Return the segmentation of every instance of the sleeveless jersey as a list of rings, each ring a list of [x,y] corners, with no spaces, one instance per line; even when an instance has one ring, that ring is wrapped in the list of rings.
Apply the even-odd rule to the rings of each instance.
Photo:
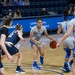
[[[64,34],[68,31],[66,30],[68,30],[70,21],[65,21],[61,23],[63,35]],[[71,32],[70,36],[73,36],[74,34],[75,33]]]
[[[15,30],[11,33],[10,33],[6,40],[8,42],[14,43],[13,44],[13,45],[17,44],[19,42],[20,38],[18,36],[18,32],[19,31]]]

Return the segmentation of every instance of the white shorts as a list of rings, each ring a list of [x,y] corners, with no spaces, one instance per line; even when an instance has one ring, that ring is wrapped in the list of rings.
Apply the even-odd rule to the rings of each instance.
[[[70,48],[70,49],[74,48],[74,41],[75,41],[74,37],[70,36],[63,42],[63,48]]]

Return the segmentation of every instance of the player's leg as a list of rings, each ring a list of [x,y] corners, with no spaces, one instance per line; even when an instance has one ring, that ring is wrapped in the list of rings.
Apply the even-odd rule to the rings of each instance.
[[[36,69],[40,69],[40,68],[37,64],[38,51],[38,47],[31,41],[30,42],[31,46],[33,50],[33,63],[32,67]]]
[[[71,53],[71,50],[68,48],[64,48],[64,49],[66,53],[64,65],[62,70],[66,72],[67,72],[71,71],[68,69],[69,65],[69,61],[68,63]]]
[[[1,61],[2,50],[0,48],[0,75],[5,75],[5,73],[3,65]]]
[[[18,57],[17,61],[17,65],[16,72],[25,73],[25,71],[23,71],[20,67],[22,59],[22,55],[20,51],[19,53],[19,50],[13,45],[10,47],[6,45],[6,47],[8,51],[11,55],[17,55]]]
[[[62,69],[64,72],[68,72],[69,71],[68,68],[68,63],[71,53],[71,49],[69,47],[69,43],[68,45],[69,41],[68,43],[69,39],[66,39],[63,43],[63,48],[66,53],[65,58],[64,65]]]
[[[3,66],[2,62],[0,62],[0,72],[1,74],[0,75],[5,75],[4,67]]]
[[[20,51],[15,55],[18,56],[17,59],[17,65],[16,72],[26,73],[25,72],[25,71],[21,69],[20,65],[21,67],[22,57],[22,53]]]
[[[2,55],[1,60],[2,60],[6,57],[6,53],[5,55]]]
[[[44,63],[44,48],[43,47],[39,47],[38,49],[40,53],[40,64],[43,65]]]
[[[68,62],[71,54],[71,50],[68,48],[64,48],[65,52],[66,52],[65,61],[66,62]]]
[[[73,50],[73,64],[74,62],[73,67],[73,74],[71,75],[75,75],[75,50]]]

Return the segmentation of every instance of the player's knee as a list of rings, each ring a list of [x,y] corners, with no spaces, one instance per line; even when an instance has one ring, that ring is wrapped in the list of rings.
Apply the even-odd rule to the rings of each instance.
[[[64,48],[65,52],[66,50],[66,54],[65,58],[69,58],[71,54],[71,50],[68,48]]]
[[[18,58],[22,57],[22,53],[20,52],[17,53]]]

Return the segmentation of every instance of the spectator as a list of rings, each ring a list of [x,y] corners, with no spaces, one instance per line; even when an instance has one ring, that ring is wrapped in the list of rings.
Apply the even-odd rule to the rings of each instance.
[[[9,0],[9,5],[12,6],[13,4],[13,0]]]
[[[50,15],[45,8],[42,8],[41,16],[42,15]]]
[[[13,17],[12,10],[10,9],[9,8],[8,15]]]
[[[4,0],[3,5],[4,6],[9,6],[9,4],[7,0]]]
[[[71,14],[73,14],[72,7],[72,6],[71,4],[68,8],[68,12],[69,16]]]
[[[13,5],[15,6],[19,6],[19,1],[18,0],[14,0]]]
[[[20,9],[17,9],[14,14],[14,18],[21,18],[22,16],[21,17],[21,13]]]
[[[30,4],[29,0],[25,0],[24,4],[25,2],[25,5],[30,5]]]
[[[74,7],[74,13],[73,14],[75,18],[75,5]]]
[[[73,4],[71,5],[75,4],[75,0],[65,0],[69,3],[67,4]]]
[[[25,5],[23,0],[19,0],[19,5]]]
[[[2,1],[3,0],[0,0],[0,6],[3,6]]]

